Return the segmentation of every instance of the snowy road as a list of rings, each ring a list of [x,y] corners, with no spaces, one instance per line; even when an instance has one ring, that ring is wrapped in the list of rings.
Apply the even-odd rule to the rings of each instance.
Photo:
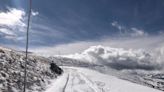
[[[131,82],[119,79],[113,76],[111,76],[99,73],[99,72],[88,69],[80,68],[67,68],[69,67],[65,68],[65,73],[60,77],[52,83],[46,91],[47,92],[163,92],[161,91],[147,87],[140,85],[132,83]]]

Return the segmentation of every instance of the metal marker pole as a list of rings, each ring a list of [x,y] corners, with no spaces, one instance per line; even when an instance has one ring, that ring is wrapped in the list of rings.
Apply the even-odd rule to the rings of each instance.
[[[26,50],[25,63],[24,76],[24,85],[23,92],[26,92],[27,76],[27,65],[28,55],[28,51],[29,37],[29,30],[30,22],[31,12],[32,4],[32,0],[29,0],[29,10],[28,14],[29,12],[28,17],[27,29],[26,38]]]

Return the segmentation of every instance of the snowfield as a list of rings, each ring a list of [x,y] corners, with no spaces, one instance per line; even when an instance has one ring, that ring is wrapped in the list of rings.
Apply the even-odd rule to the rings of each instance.
[[[51,85],[49,85],[49,88],[44,92],[162,92],[162,91],[155,89],[144,86],[137,84],[124,80],[120,79],[116,77],[104,74],[101,73],[96,71],[84,68],[66,67],[64,68],[65,72],[62,76],[57,79],[53,81]]]
[[[100,45],[98,46],[92,46],[84,51],[83,52],[70,55],[57,56],[53,57],[49,57],[49,59],[50,59],[56,63],[61,66],[85,67],[86,68],[95,70],[105,74],[111,75],[121,79],[141,85],[147,86],[152,88],[157,89],[164,91],[164,74],[163,70],[164,70],[163,64],[164,66],[163,57],[164,53],[163,52],[164,50],[159,49],[151,52],[139,49],[137,50],[129,49],[117,48],[105,47]]]

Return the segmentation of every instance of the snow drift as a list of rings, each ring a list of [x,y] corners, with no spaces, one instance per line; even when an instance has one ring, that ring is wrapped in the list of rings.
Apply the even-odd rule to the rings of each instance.
[[[162,60],[164,60],[161,58],[163,54],[161,53],[163,53],[160,49],[158,52],[154,53],[145,51],[141,49],[137,50],[129,49],[128,50],[121,48],[117,48],[105,47],[100,45],[98,46],[92,46],[88,49],[86,50],[81,53],[77,53],[73,55],[69,55],[65,56],[64,57],[76,59],[81,61],[88,62],[92,64],[97,64],[109,66],[116,69],[140,69],[149,70],[162,69],[163,64]],[[160,54],[159,52],[160,50]]]

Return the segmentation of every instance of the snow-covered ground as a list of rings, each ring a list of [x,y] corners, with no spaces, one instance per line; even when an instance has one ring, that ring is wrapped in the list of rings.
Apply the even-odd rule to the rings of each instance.
[[[116,77],[105,74],[103,74],[99,72],[92,70],[84,68],[70,67],[64,67],[65,72],[62,76],[57,79],[53,81],[52,80],[52,84],[48,86],[50,87],[44,92],[162,92],[162,91],[148,87],[137,84],[124,80],[120,79]]]
[[[92,46],[83,52],[70,55],[66,55],[50,57],[48,58],[50,59],[56,63],[61,66],[71,66],[84,67],[86,68],[95,70],[100,72],[106,74],[118,77],[118,78],[122,79],[142,85],[157,89],[164,91],[164,71],[163,73],[164,68],[164,64],[163,60],[164,50],[159,50],[151,51],[151,52],[141,49],[138,50],[130,49],[117,48],[105,47],[100,45],[98,46]]]
[[[2,47],[0,47],[0,92],[22,92],[23,88],[24,78],[25,53],[21,51],[18,51]],[[27,69],[27,92],[43,92],[48,84],[49,84],[49,81],[56,78],[56,77],[61,75],[54,71],[53,73],[52,70],[50,68],[50,63],[49,59],[42,57],[28,54]],[[54,66],[55,69],[61,69],[57,66]]]
[[[163,82],[164,74],[162,71],[163,67],[162,66],[162,60],[159,67],[159,63],[152,63],[152,55],[146,53],[142,51],[140,52],[119,50],[115,49],[106,48],[100,46],[94,47],[88,50],[85,53],[77,55],[80,57],[78,59],[74,58],[62,57],[62,56],[47,58],[29,54],[28,66],[27,71],[28,69],[28,76],[27,81],[31,84],[27,88],[28,92],[163,92],[159,90],[164,90],[164,80]],[[21,92],[22,88],[24,64],[24,53],[21,51],[17,51],[10,49],[0,48],[0,70],[1,68],[0,75],[1,79],[0,80],[0,92]],[[64,68],[64,74],[56,79],[58,75],[57,73],[53,73],[50,69],[50,64],[52,61]],[[85,59],[83,58],[88,57]]]

